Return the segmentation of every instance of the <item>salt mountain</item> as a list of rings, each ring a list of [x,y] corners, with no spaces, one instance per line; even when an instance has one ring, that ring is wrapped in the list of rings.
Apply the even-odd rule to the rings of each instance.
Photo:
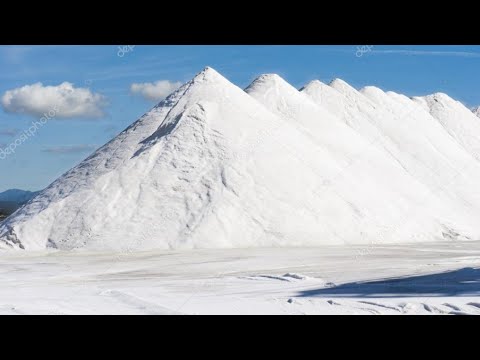
[[[475,152],[476,144],[465,135],[465,131],[480,137],[479,129],[456,103],[447,113],[434,106],[428,98],[413,100],[373,88],[359,92],[338,79],[328,86],[317,81],[311,83],[300,92],[276,75],[265,75],[258,78],[244,92],[210,68],[206,68],[98,151],[61,177],[0,225],[0,247],[31,250],[53,248],[69,250],[78,248],[123,250],[166,248],[277,246],[424,241],[480,238],[480,193],[476,184],[480,178],[480,164]]]

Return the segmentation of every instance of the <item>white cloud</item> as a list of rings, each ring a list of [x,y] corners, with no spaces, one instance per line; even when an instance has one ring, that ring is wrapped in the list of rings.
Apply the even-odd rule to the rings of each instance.
[[[27,46],[3,46],[1,47],[0,48],[0,53],[4,59],[8,62],[13,64],[17,64],[24,60],[27,54],[31,52],[34,48],[35,47]]]
[[[106,98],[102,95],[97,93],[93,93],[87,88],[75,88],[72,83],[65,82],[57,86],[45,86],[41,83],[37,83],[6,91],[1,99],[1,104],[5,112],[27,114],[36,117],[40,117],[47,113],[54,111],[56,118],[98,118],[104,116],[103,108],[106,106]]]
[[[476,58],[480,57],[480,52],[452,51],[440,51],[418,50],[372,50],[372,53],[381,54],[388,54],[409,55],[414,56],[418,55],[435,56],[446,56],[459,57]]]
[[[80,145],[69,145],[63,146],[49,147],[42,150],[44,152],[55,154],[69,154],[78,153],[89,152],[94,150],[98,147],[94,145],[87,145],[84,144]]]
[[[135,83],[131,85],[130,90],[133,94],[140,95],[146,99],[152,101],[159,101],[163,99],[168,95],[180,87],[183,84],[180,82],[171,82],[168,80],[160,80],[153,83]]]
[[[13,136],[17,134],[18,132],[18,130],[16,129],[9,128],[5,129],[0,129],[0,136]]]

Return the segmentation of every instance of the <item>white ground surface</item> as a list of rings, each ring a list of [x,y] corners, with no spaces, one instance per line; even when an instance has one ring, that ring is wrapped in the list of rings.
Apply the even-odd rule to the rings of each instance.
[[[373,244],[366,246],[328,246],[313,248],[226,249],[218,250],[153,251],[136,253],[36,252],[19,252],[5,253],[0,256],[0,314],[395,314],[480,314],[480,242],[444,242],[440,243],[391,245]]]

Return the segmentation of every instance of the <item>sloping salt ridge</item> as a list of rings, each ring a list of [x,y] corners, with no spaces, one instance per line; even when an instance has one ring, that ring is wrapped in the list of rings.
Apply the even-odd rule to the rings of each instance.
[[[387,144],[386,149],[402,162],[398,156],[408,155],[409,150],[402,146],[413,139],[414,143],[425,149],[420,155],[432,154],[427,147],[432,141],[441,145],[436,148],[437,152],[442,148],[455,160],[444,163],[446,172],[458,169],[464,169],[471,160],[466,152],[461,150],[458,144],[448,136],[435,119],[425,113],[421,105],[417,106],[412,100],[405,96],[391,92],[386,93],[376,87],[369,86],[358,91],[342,80],[336,79],[330,85],[350,101],[349,105],[355,109],[355,113],[346,113],[354,117],[360,113],[381,133],[380,137],[391,141],[395,145]],[[369,127],[363,122],[354,123],[350,120],[351,125],[375,142],[378,138],[372,136],[373,130],[369,133],[364,130]],[[421,161],[426,165],[430,162],[428,157]],[[415,158],[419,155],[410,152]],[[436,176],[425,176],[432,179]],[[437,170],[442,171],[441,167]]]
[[[480,106],[472,108],[472,112],[478,117],[480,117]]]
[[[244,91],[260,102],[271,111],[275,114],[287,119],[290,123],[321,148],[324,148],[323,152],[328,151],[329,155],[342,165],[345,165],[351,162],[361,149],[367,145],[365,139],[361,138],[352,130],[326,109],[317,105],[307,96],[299,91],[279,76],[275,74],[265,74],[254,80]]]
[[[414,98],[415,101],[426,105],[429,112],[434,118],[436,118],[449,134],[468,152],[476,159],[480,162],[480,122],[475,114],[460,102],[453,99],[445,93],[436,93],[428,96]]]
[[[333,158],[344,166],[340,172],[329,176],[337,194],[347,195],[348,199],[363,213],[374,212],[370,208],[374,199],[381,199],[399,210],[395,217],[390,219],[392,228],[400,228],[413,211],[417,216],[427,218],[431,216],[449,223],[459,223],[456,214],[452,213],[451,206],[441,202],[434,193],[415,178],[409,175],[389,154],[374,146],[370,146],[369,142],[344,123],[324,109],[313,102],[307,94],[300,92],[277,75],[262,75],[253,82],[245,91],[261,102],[273,112],[289,120],[295,126],[304,129],[305,133],[316,139],[316,144],[324,149],[324,157],[321,161],[327,163],[327,159]],[[317,81],[308,85],[321,96],[337,91],[331,87],[323,87],[321,83]],[[426,211],[415,201],[420,198],[428,198],[434,206]],[[356,186],[346,181],[362,182],[362,188],[359,194]],[[335,84],[345,89],[348,85],[336,79]],[[408,212],[403,214],[400,209],[408,202]],[[422,223],[431,222],[431,219]],[[337,96],[342,96],[338,91]],[[351,194],[348,190],[354,190]]]
[[[434,177],[442,180],[437,186],[442,190],[456,189],[455,193],[469,202],[475,202],[476,206],[480,206],[480,198],[478,192],[473,190],[472,178],[477,178],[480,174],[480,168],[471,153],[464,148],[460,142],[455,140],[440,122],[426,111],[423,105],[405,96],[391,92],[386,93],[376,90],[374,96],[371,88],[366,88],[361,91],[371,99],[394,114],[402,110],[409,112],[399,119],[386,117],[379,119],[378,124],[386,130],[391,138],[396,139],[398,144],[405,143],[411,147],[404,147],[404,153],[409,153],[417,159],[433,172]],[[392,119],[392,123],[388,127],[385,120]]]
[[[451,132],[425,109],[425,103],[416,101],[403,95],[392,92],[388,92],[381,96],[375,98],[377,102],[390,109],[395,113],[395,109],[408,109],[409,114],[401,119],[407,126],[405,130],[405,142],[412,141],[415,146],[411,147],[419,151],[417,155],[429,169],[433,171],[437,179],[441,180],[434,189],[439,192],[443,192],[451,197],[460,197],[463,203],[469,206],[464,208],[468,213],[473,206],[477,210],[480,205],[480,198],[473,179],[480,177],[480,168],[472,153],[463,146],[462,142],[451,136]],[[372,92],[365,91],[366,95]]]
[[[341,80],[335,80],[330,84],[337,92],[329,92],[338,98],[332,101],[344,103],[347,109],[335,114],[368,139],[374,145],[385,150],[411,175],[426,185],[439,196],[459,212],[459,218],[466,219],[473,219],[476,214],[464,206],[479,208],[480,203],[477,190],[470,179],[479,177],[478,166],[473,163],[471,158],[426,111],[406,97],[392,93],[386,94],[381,89],[374,87],[363,88],[360,92]],[[327,103],[333,99],[318,96],[319,82],[312,82],[302,90],[314,99],[318,104],[326,106],[330,109],[335,109]]]

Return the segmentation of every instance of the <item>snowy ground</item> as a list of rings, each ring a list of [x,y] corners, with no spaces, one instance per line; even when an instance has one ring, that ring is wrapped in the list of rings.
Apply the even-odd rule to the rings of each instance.
[[[45,252],[41,253],[12,253],[0,255],[0,314],[254,314],[480,314],[480,242],[451,242],[439,244],[349,246],[339,247],[210,250],[178,251],[162,251],[114,254]]]

